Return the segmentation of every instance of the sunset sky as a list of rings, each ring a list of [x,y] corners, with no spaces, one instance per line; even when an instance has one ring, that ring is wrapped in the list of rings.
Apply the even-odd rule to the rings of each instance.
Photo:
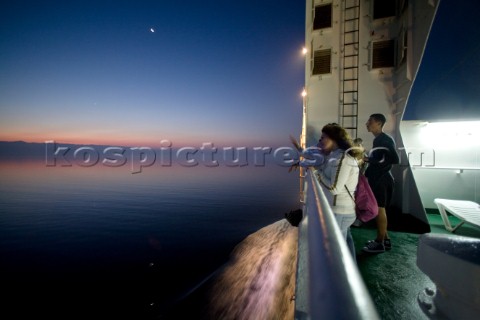
[[[161,140],[168,139],[178,146],[212,141],[217,145],[279,145],[288,143],[288,135],[299,136],[301,128],[301,93],[304,82],[304,58],[301,53],[304,42],[305,2],[297,0],[262,1],[176,0],[146,1],[20,1],[2,3],[0,13],[0,141],[43,142],[47,140],[70,143],[158,146]],[[450,118],[479,118],[480,33],[476,25],[480,2],[471,0],[442,0],[431,36],[405,115],[405,119]]]
[[[301,129],[301,93],[304,81],[304,59],[301,53],[304,36],[304,1],[181,1],[173,0],[151,1],[88,1],[13,1],[2,5],[0,12],[0,140],[39,142],[54,140],[59,142],[156,146],[164,138],[178,145],[211,141],[217,144],[279,144],[287,142],[289,134],[298,135]]]

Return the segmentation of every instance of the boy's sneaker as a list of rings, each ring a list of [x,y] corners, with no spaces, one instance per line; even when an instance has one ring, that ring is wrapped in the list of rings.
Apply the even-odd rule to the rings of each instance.
[[[385,252],[385,248],[384,244],[373,240],[373,241],[368,242],[366,246],[362,248],[362,251],[370,253],[381,253]]]
[[[383,243],[385,248],[385,250],[391,250],[392,248],[391,239],[385,239]],[[375,240],[370,240],[368,241],[367,241],[366,245],[367,245],[372,242],[375,242]]]
[[[386,250],[391,250],[392,248],[391,240],[389,239],[384,239],[384,246]]]

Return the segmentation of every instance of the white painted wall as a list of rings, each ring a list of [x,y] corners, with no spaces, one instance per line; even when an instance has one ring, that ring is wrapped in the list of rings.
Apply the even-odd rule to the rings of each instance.
[[[340,75],[343,58],[341,44],[343,24],[343,16],[342,9],[346,1],[350,4],[354,1],[360,1],[359,87],[359,97],[358,137],[362,138],[367,149],[372,148],[373,135],[366,131],[365,124],[371,113],[384,113],[388,119],[384,130],[395,138],[398,148],[403,148],[403,142],[399,131],[400,123],[415,75],[418,69],[429,32],[436,10],[437,1],[426,0],[410,1],[408,9],[399,17],[373,20],[373,0],[306,0],[306,33],[305,46],[309,51],[306,56],[305,88],[307,92],[306,103],[307,146],[316,144],[321,133],[321,128],[326,124],[332,122],[340,123]],[[409,34],[406,61],[395,68],[370,69],[370,41],[393,39],[397,38],[403,29]],[[403,212],[423,211],[410,167],[399,168],[394,173],[397,183],[396,202],[401,206]],[[332,48],[332,74],[311,77],[311,58],[312,42],[314,50]],[[313,32],[313,17],[312,12],[314,5],[333,3],[333,19],[332,28]]]
[[[423,121],[402,121],[401,130],[407,152],[410,153],[409,162],[419,190],[424,208],[437,208],[433,202],[434,198],[442,198],[474,201],[480,204],[480,121],[447,123],[441,122],[429,124]]]

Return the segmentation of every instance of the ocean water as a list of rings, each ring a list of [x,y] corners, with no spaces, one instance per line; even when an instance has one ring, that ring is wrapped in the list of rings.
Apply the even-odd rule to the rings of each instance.
[[[224,264],[235,246],[250,234],[283,218],[285,212],[298,208],[298,173],[289,173],[287,168],[273,164],[262,167],[173,167],[152,166],[132,175],[128,167],[112,168],[99,165],[91,167],[47,167],[42,160],[0,161],[0,279],[5,299],[1,301],[0,317],[4,319],[35,315],[66,319],[78,317],[82,318],[143,319],[156,318],[185,297],[194,288]]]

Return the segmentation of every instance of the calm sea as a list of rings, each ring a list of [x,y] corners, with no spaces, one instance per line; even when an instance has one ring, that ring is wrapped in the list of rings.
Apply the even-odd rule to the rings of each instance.
[[[263,227],[283,218],[285,212],[298,208],[298,173],[287,173],[288,169],[272,164],[265,167],[165,167],[155,166],[143,169],[143,173],[131,174],[128,167],[112,168],[99,165],[92,167],[46,167],[43,161],[4,161],[0,162],[0,279],[3,298],[0,313],[1,319],[20,318],[28,315],[67,319],[76,317],[114,319],[131,319],[154,318],[179,301],[193,288],[225,263],[232,249],[248,235]]]

